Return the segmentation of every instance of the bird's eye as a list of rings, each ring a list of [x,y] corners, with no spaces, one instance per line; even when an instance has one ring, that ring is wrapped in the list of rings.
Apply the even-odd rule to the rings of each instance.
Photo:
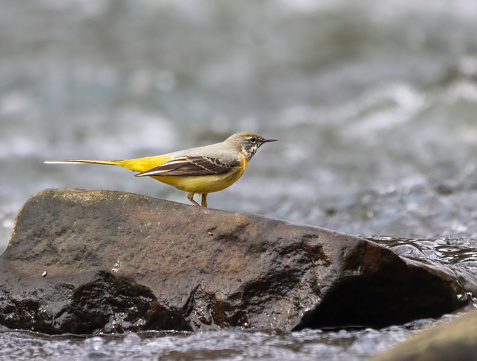
[[[253,144],[255,144],[257,140],[258,139],[254,137],[250,137],[252,138],[249,138],[249,141]]]

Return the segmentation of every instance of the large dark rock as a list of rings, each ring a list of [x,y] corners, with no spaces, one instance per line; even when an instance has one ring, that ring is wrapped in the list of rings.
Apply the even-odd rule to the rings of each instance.
[[[0,258],[0,323],[8,327],[54,333],[120,332],[126,330],[203,330],[235,326],[288,331],[309,327],[383,326],[403,323],[417,318],[436,317],[459,308],[467,303],[458,299],[457,294],[465,292],[460,283],[441,270],[417,263],[405,261],[386,248],[362,239],[314,227],[294,225],[283,221],[252,215],[233,213],[175,203],[129,193],[70,189],[44,190],[29,199],[18,215],[8,248]]]

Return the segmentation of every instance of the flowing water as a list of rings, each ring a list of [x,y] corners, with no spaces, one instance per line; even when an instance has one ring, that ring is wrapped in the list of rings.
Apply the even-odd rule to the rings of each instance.
[[[122,168],[79,165],[44,165],[43,160],[75,158],[112,159],[146,156],[219,141],[236,131],[249,130],[281,140],[261,148],[243,178],[231,188],[209,196],[209,207],[260,214],[363,236],[393,249],[400,255],[477,274],[477,37],[477,3],[471,0],[415,2],[410,0],[324,1],[313,0],[241,1],[189,0],[182,1],[152,0],[0,0],[0,248],[6,248],[16,214],[29,196],[47,187],[72,187],[129,191],[186,203],[185,194],[151,179],[138,179]],[[361,360],[404,339],[408,334],[439,321],[424,320],[380,330],[314,330],[281,335],[235,330],[195,334],[155,333],[85,337],[67,335],[55,337],[1,329],[0,359],[59,360],[306,360],[310,359]]]
[[[328,360],[364,360],[373,354],[384,350],[391,345],[404,340],[406,336],[423,327],[433,324],[432,320],[421,320],[402,326],[395,326],[379,330],[372,329],[331,331],[313,330],[306,330],[286,335],[277,335],[258,332],[249,332],[233,330],[192,334],[170,333],[132,333],[125,335],[113,335],[84,337],[76,335],[48,336],[25,332],[12,332],[0,333],[0,340],[4,346],[0,352],[0,356],[7,360],[15,359],[60,361],[69,360],[106,360],[110,361],[133,360],[187,361],[192,360],[227,360],[231,361],[246,360],[272,361],[279,360],[314,361],[319,359]]]

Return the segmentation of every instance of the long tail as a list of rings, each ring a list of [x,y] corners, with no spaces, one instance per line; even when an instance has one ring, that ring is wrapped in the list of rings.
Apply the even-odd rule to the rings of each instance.
[[[113,161],[89,160],[58,160],[54,161],[46,161],[43,163],[50,164],[55,164],[74,163],[92,164],[111,165],[120,165],[121,161]]]
[[[75,163],[91,164],[110,165],[114,165],[119,166],[138,172],[144,172],[163,164],[167,162],[172,158],[171,154],[167,154],[158,156],[121,160],[105,160],[107,161],[99,160],[68,160],[46,161],[43,163],[52,164]]]

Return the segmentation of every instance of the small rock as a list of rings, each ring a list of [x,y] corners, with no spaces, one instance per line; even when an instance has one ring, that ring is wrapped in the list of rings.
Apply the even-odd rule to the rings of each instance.
[[[393,348],[382,353],[372,358],[372,361],[462,361],[476,360],[477,355],[477,310],[474,310],[447,323],[432,327],[414,336]]]

